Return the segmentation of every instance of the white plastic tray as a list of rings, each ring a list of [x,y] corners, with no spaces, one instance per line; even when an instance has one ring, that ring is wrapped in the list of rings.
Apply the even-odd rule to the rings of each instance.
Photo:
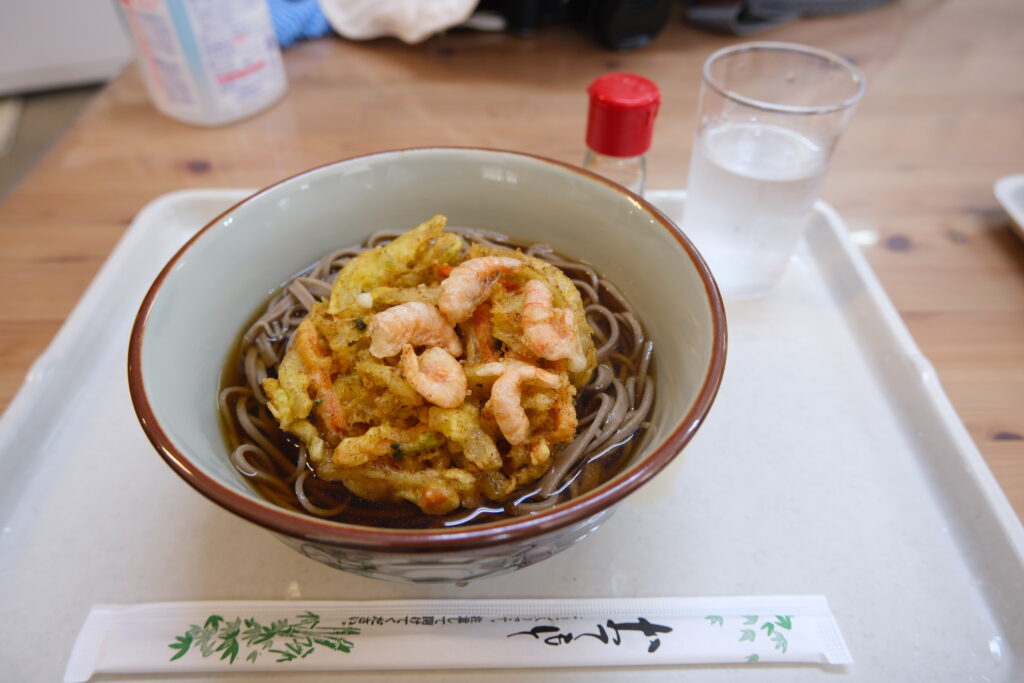
[[[764,300],[729,304],[730,344],[726,375],[717,403],[684,457],[626,502],[594,536],[550,561],[466,587],[389,584],[334,571],[289,550],[266,532],[225,512],[188,487],[155,454],[138,425],[128,397],[124,367],[128,332],[140,299],[159,268],[190,234],[247,192],[238,190],[184,191],[158,198],[142,211],[50,347],[39,360],[0,424],[0,679],[13,681],[59,681],[74,638],[91,604],[214,599],[364,599],[462,597],[678,596],[748,594],[826,594],[857,662],[849,667],[687,667],[680,669],[455,672],[351,674],[344,681],[671,681],[958,681],[1024,681],[1024,531],[908,333],[832,209],[819,204],[813,226],[779,289]],[[651,197],[672,217],[680,213],[683,193],[655,192]]]

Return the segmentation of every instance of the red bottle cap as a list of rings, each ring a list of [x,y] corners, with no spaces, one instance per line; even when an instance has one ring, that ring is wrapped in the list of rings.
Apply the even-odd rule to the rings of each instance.
[[[610,73],[597,78],[588,88],[590,99],[586,138],[586,145],[596,153],[614,157],[632,157],[644,154],[650,147],[654,122],[660,103],[660,93],[655,83],[641,76],[625,73]]]

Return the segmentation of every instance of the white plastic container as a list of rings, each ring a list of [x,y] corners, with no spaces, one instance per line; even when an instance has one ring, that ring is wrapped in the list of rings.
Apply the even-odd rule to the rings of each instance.
[[[216,126],[242,119],[268,107],[283,95],[287,86],[280,53],[265,0],[120,0],[120,5],[137,48],[138,61],[151,98],[158,110],[173,118],[197,125]]]

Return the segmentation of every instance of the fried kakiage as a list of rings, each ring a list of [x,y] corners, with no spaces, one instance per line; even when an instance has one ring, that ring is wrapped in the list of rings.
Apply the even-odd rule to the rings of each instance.
[[[438,216],[390,242],[357,255],[339,272],[328,299],[314,304],[277,369],[277,377],[262,381],[270,410],[282,428],[303,442],[318,478],[342,482],[353,494],[372,501],[409,501],[431,516],[509,499],[513,492],[541,477],[550,467],[554,450],[575,438],[577,422],[575,398],[596,367],[595,348],[578,289],[558,267],[516,250],[480,244],[468,246],[460,235],[444,231],[445,217]]]

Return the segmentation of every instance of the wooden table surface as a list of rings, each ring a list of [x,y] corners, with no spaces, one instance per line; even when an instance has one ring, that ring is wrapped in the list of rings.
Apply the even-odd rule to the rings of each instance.
[[[587,84],[604,71],[626,70],[649,76],[661,86],[663,100],[649,162],[649,188],[685,187],[701,62],[711,51],[740,39],[701,33],[676,20],[650,46],[632,54],[607,53],[570,27],[548,27],[529,40],[502,34],[451,32],[412,47],[390,39],[357,44],[332,38],[305,43],[284,54],[291,90],[277,106],[246,121],[218,129],[195,128],[164,118],[150,106],[136,69],[129,68],[103,92],[71,130],[0,207],[0,410],[8,405],[34,358],[43,350],[138,210],[158,195],[187,187],[260,187],[314,165],[377,150],[425,145],[469,145],[521,150],[576,163],[582,158]],[[823,194],[844,215],[851,229],[879,238],[866,254],[1015,508],[1024,518],[1024,247],[991,194],[994,180],[1024,170],[1024,3],[1007,0],[905,0],[863,13],[801,21],[766,32],[757,38],[801,42],[836,51],[857,63],[868,74],[869,90],[840,145]]]

